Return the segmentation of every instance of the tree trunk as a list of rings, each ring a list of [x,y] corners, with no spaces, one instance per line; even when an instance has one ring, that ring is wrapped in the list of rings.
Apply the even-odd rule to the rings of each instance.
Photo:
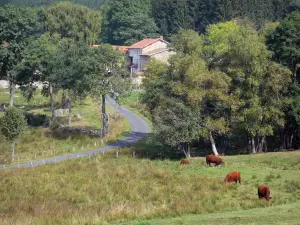
[[[278,150],[283,151],[285,148],[286,150],[286,141],[285,143],[286,135],[286,128],[282,128],[281,130],[280,128],[280,149]]]
[[[72,121],[72,104],[71,99],[69,99],[68,106],[69,110],[68,117],[68,126],[71,127],[72,123],[71,119]]]
[[[267,139],[265,135],[264,137],[264,144],[263,142],[264,147],[264,151],[267,152],[268,152],[267,143]]]
[[[215,156],[219,155],[217,151],[216,145],[212,135],[212,133],[213,132],[209,131],[209,136],[212,147],[213,152]]]
[[[103,137],[106,137],[108,133],[108,117],[106,113],[105,96],[106,95],[102,95],[102,121],[103,133]]]
[[[14,160],[15,156],[14,158],[15,154],[15,142],[12,142],[11,146],[12,154],[12,161],[14,161]]]
[[[294,83],[297,83],[297,64],[296,62],[294,66],[293,75]]]
[[[261,137],[257,136],[257,145],[256,152],[262,153],[263,151],[264,137]]]
[[[49,88],[50,90],[50,110],[52,114],[52,120],[55,120],[56,117],[55,112],[54,105],[53,92],[53,88],[50,84]]]
[[[255,138],[253,137],[251,137],[251,154],[255,154],[256,152],[255,142]]]
[[[190,150],[190,146],[188,142],[185,142],[180,144],[181,148],[181,149],[183,152],[186,158],[190,158],[191,157]]]
[[[62,100],[61,104],[62,108],[65,108],[66,106],[66,90],[63,90],[62,95]]]
[[[13,81],[9,81],[9,85],[10,97],[10,106],[12,107],[14,104],[15,90],[15,85]]]

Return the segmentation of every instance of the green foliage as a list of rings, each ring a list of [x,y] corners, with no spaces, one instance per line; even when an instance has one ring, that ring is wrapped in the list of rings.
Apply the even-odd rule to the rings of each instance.
[[[63,0],[5,0],[4,2],[2,1],[1,0],[0,5],[3,4],[10,4],[24,6],[37,7],[42,6],[46,6],[52,4],[56,2],[65,1]],[[88,0],[71,0],[72,3],[80,4],[86,6],[90,8],[95,8],[95,9],[99,8],[102,4],[106,2],[108,0],[92,0],[94,1]]]
[[[175,99],[164,99],[157,108],[154,113],[153,124],[154,128],[157,133],[157,137],[162,140],[163,143],[168,145],[175,146],[175,147],[183,143],[190,143],[199,137],[199,131],[201,128],[201,118],[199,112],[194,112],[189,108],[185,106],[182,102],[179,102]]]
[[[92,79],[93,79],[92,94],[95,99],[99,99],[103,95],[109,94],[117,100],[119,95],[123,93],[128,91],[130,87],[130,81],[128,78],[129,74],[126,68],[126,56],[117,49],[113,49],[111,45],[107,44],[103,44],[97,48],[92,49],[92,54],[94,58],[94,64],[95,66]]]
[[[273,135],[274,129],[278,126],[283,126],[284,122],[284,115],[283,110],[288,103],[287,89],[291,82],[289,70],[275,63],[270,61],[270,54],[264,42],[264,38],[261,38],[257,31],[247,22],[228,21],[230,22],[209,26],[209,33],[207,39],[210,44],[206,50],[208,52],[211,66],[219,68],[227,73],[232,78],[231,91],[232,95],[237,97],[238,101],[236,105],[238,113],[235,121],[240,120],[241,125],[250,136],[256,136]]]
[[[70,38],[74,39],[78,41],[83,40],[89,45],[94,45],[98,37],[100,32],[101,24],[101,17],[99,11],[90,10],[86,7],[68,2],[62,2],[49,6],[44,12],[45,26],[46,30],[50,32],[51,35],[55,34],[59,34],[61,38]]]
[[[37,14],[35,10],[28,8],[8,5],[6,6],[0,7],[0,38],[1,42],[0,49],[0,67],[1,75],[12,82],[17,82],[15,81],[17,74],[17,65],[22,61],[24,54],[24,50],[28,45],[31,39],[39,30],[39,26]]]
[[[3,134],[7,139],[8,141],[13,142],[16,140],[25,129],[27,127],[27,123],[24,116],[22,112],[21,112],[17,109],[13,107],[9,107],[5,113],[4,118],[3,116],[0,120],[0,124],[1,130]]]
[[[299,50],[300,34],[300,13],[293,13],[286,18],[276,29],[273,33],[271,33],[268,39],[268,45],[270,49],[273,53],[274,59],[280,63],[289,67],[293,73],[294,81],[299,81],[298,75],[299,73],[298,69],[300,66],[300,54]]]
[[[155,37],[159,36],[157,33],[157,28],[153,18],[151,16],[151,0],[135,0],[137,1],[125,0],[121,1],[117,0],[109,0],[107,8],[103,9],[105,13],[103,21],[103,28],[106,33],[102,33],[101,40],[107,43],[121,45],[130,45],[147,37]]]

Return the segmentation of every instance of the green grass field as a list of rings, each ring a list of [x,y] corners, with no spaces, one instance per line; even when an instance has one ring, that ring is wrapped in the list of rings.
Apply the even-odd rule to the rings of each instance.
[[[224,156],[225,166],[206,168],[204,158],[191,158],[191,165],[180,166],[178,160],[154,160],[134,158],[125,151],[120,153],[119,159],[115,159],[113,152],[87,159],[77,159],[53,165],[48,165],[34,168],[0,171],[0,193],[5,193],[0,196],[0,224],[130,224],[134,225],[179,224],[299,224],[300,220],[299,208],[300,204],[300,151],[252,155],[230,156]],[[240,170],[242,178],[242,185],[234,184],[222,185],[221,183],[228,172],[234,170]],[[269,203],[264,200],[259,200],[257,196],[257,184],[266,184],[270,186],[272,199]]]
[[[14,164],[46,158],[56,155],[63,155],[71,153],[84,151],[97,148],[101,145],[114,141],[120,138],[130,131],[130,124],[125,118],[120,117],[111,120],[109,136],[102,141],[98,138],[92,138],[86,135],[71,135],[65,138],[57,138],[49,129],[43,128],[28,128],[16,142],[15,157]],[[90,127],[97,128],[102,128],[100,108],[89,97],[83,101],[79,101],[74,103],[73,115],[80,114],[82,119],[72,118],[72,126]],[[38,90],[34,97],[28,104],[18,89],[16,92],[15,105],[22,110],[36,114],[45,114],[49,116],[51,115],[49,108],[49,98],[42,96]],[[4,165],[10,162],[11,157],[10,144],[6,140],[4,136],[0,133],[0,165]],[[8,89],[0,89],[0,103],[8,104],[9,100]],[[55,98],[55,102],[59,102],[61,98],[61,92]],[[115,113],[114,109],[107,107],[108,113]],[[66,114],[65,120],[67,121]]]

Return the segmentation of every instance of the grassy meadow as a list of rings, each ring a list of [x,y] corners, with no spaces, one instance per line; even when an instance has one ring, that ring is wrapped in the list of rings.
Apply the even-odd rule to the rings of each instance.
[[[111,131],[108,137],[101,141],[99,138],[92,138],[86,135],[69,135],[63,138],[59,138],[49,128],[31,127],[26,130],[17,141],[15,152],[15,161],[12,163],[20,163],[33,160],[32,161],[57,155],[61,155],[88,150],[93,149],[112,141],[116,140],[130,131],[130,124],[124,117],[117,117],[111,119],[110,127]],[[80,114],[81,120],[73,116],[72,121],[72,126],[87,127],[91,127],[99,129],[102,125],[101,120],[101,112],[99,107],[93,102],[91,98],[88,98],[83,101],[79,101],[74,103],[73,115]],[[17,89],[15,101],[15,106],[22,110],[36,114],[45,114],[51,117],[51,113],[49,109],[49,98],[42,96],[38,90],[29,103],[25,99]],[[0,133],[0,164],[3,165],[9,163],[11,158],[10,145],[6,140],[4,136]],[[8,104],[9,100],[9,94],[7,89],[0,89],[0,103]],[[55,98],[55,102],[59,104],[61,97],[61,92]],[[63,123],[67,124],[67,115],[61,119]],[[108,107],[108,113],[116,113],[112,108]]]
[[[120,153],[119,158],[115,159],[113,152],[91,158],[72,160],[54,165],[48,165],[34,168],[9,170],[0,172],[0,193],[6,193],[0,196],[0,224],[132,224],[136,225],[179,224],[241,224],[299,224],[300,218],[299,210],[300,202],[300,151],[276,153],[269,153],[254,155],[224,156],[225,166],[205,168],[205,158],[192,158],[190,165],[179,166],[179,160],[152,160],[145,158],[133,158],[127,151]],[[228,172],[239,169],[242,177],[242,185],[234,184],[222,185],[221,183]],[[264,200],[259,200],[257,196],[257,184],[266,184],[270,186],[272,199],[269,203]]]

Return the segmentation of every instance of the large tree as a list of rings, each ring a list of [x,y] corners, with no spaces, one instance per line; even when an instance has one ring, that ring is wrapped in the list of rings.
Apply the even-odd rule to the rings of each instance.
[[[39,30],[37,13],[35,10],[28,8],[8,5],[6,6],[0,7],[0,41],[1,39],[0,48],[0,65],[1,77],[9,81],[10,89],[10,106],[12,106],[14,101],[15,86],[18,81],[18,76],[19,71],[17,67],[22,62],[24,55],[24,51],[30,42],[30,38],[34,36]]]
[[[72,102],[77,99],[84,98],[88,95],[91,89],[92,85],[92,76],[94,69],[92,62],[94,62],[92,57],[90,48],[83,42],[76,42],[72,39],[64,38],[58,43],[57,49],[55,53],[51,55],[50,63],[52,68],[52,72],[47,78],[48,80],[54,87],[68,91],[69,97],[67,104],[69,111],[68,125],[71,126],[72,112]]]
[[[44,90],[49,90],[43,93],[50,96],[50,110],[52,114],[52,118],[54,121],[55,117],[54,101],[53,96],[55,90],[59,89],[53,85],[56,85],[51,81],[51,77],[53,77],[53,73],[55,70],[56,66],[54,58],[57,50],[57,45],[60,40],[59,35],[51,37],[49,33],[44,33],[41,37],[37,39],[32,41],[28,46],[24,52],[24,61],[20,64],[19,69],[22,79],[19,80],[19,85],[20,83],[22,89],[30,93],[30,91],[34,86],[34,82],[38,81],[44,83]]]
[[[157,33],[157,28],[154,20],[151,15],[151,0],[135,0],[137,1],[125,0],[121,1],[117,0],[112,0],[108,2],[108,7],[102,12],[105,12],[103,23],[104,28],[106,32],[102,34],[101,38],[104,42],[112,44],[121,45],[130,45],[147,37],[152,37],[159,36]]]
[[[93,97],[96,102],[101,102],[102,117],[103,135],[106,137],[109,131],[108,116],[106,112],[106,96],[110,95],[117,100],[119,95],[129,90],[130,86],[130,81],[131,80],[127,79],[129,74],[126,68],[126,55],[122,53],[119,49],[113,49],[111,45],[105,44],[91,50],[93,51],[94,65],[95,65],[93,75],[93,84],[92,88],[91,93]]]
[[[267,38],[267,43],[269,47],[273,54],[273,59],[285,66],[289,67],[292,72],[293,76],[293,80],[294,84],[289,87],[289,95],[292,99],[291,106],[285,109],[285,115],[286,119],[285,123],[284,128],[280,130],[280,148],[283,149],[293,148],[293,140],[298,134],[299,127],[300,123],[299,119],[300,111],[299,101],[300,95],[299,89],[300,59],[299,42],[300,44],[300,13],[293,13],[286,18]]]
[[[232,80],[230,90],[230,94],[237,97],[237,113],[233,113],[233,117],[236,124],[231,126],[241,127],[248,136],[249,142],[249,153],[255,153],[261,150],[261,146],[265,146],[266,136],[273,135],[275,129],[283,125],[284,117],[283,111],[286,101],[286,96],[284,93],[290,82],[290,74],[287,69],[277,64],[270,61],[271,55],[266,46],[264,40],[254,28],[246,21],[230,21],[230,22],[213,25],[209,27],[208,31],[207,41],[209,44],[207,48],[207,58],[212,68],[219,68],[231,77]]]
[[[289,67],[293,73],[294,81],[295,83],[299,80],[298,76],[300,72],[298,69],[300,66],[300,53],[299,49],[300,37],[300,13],[293,13],[286,18],[268,38],[267,42],[270,49],[273,53],[274,59],[280,63]]]
[[[63,38],[71,38],[77,40],[75,41],[83,40],[89,45],[93,45],[97,40],[100,32],[101,26],[101,16],[99,11],[91,10],[86,7],[77,4],[73,4],[70,2],[60,2],[55,4],[48,7],[44,12],[45,28],[51,35],[57,33]]]
[[[188,145],[192,139],[196,140],[196,136],[205,138],[211,142],[212,149],[215,155],[218,155],[215,141],[215,137],[227,131],[228,129],[227,117],[226,113],[231,101],[231,97],[228,94],[230,82],[230,78],[224,73],[217,69],[210,69],[204,59],[203,51],[204,43],[201,37],[195,32],[191,30],[182,30],[172,38],[172,46],[176,54],[171,57],[168,65],[164,72],[162,66],[158,67],[155,62],[149,65],[146,73],[145,84],[144,83],[146,92],[143,98],[143,100],[152,111],[154,121],[159,121],[159,123],[155,122],[159,134],[162,128],[159,124],[163,124],[170,120],[171,114],[162,116],[163,110],[163,106],[170,99],[181,104],[178,105],[170,104],[172,112],[180,111],[182,107],[186,107],[186,111],[182,111],[183,115],[178,115],[178,118],[188,124],[184,130],[188,133],[179,140],[187,140],[179,144],[185,146],[185,152],[188,148]],[[172,129],[176,133],[175,136],[182,136],[182,130]],[[187,115],[198,115],[196,120],[198,123],[193,127],[191,124],[195,123],[195,119]],[[164,113],[169,113],[166,109]],[[163,122],[162,119],[168,120]],[[189,118],[189,122],[185,120]]]

